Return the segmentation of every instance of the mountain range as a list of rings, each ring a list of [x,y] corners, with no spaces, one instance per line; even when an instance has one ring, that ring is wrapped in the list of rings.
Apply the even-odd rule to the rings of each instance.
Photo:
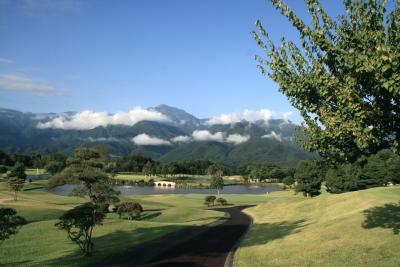
[[[266,162],[290,164],[294,164],[303,159],[316,156],[304,151],[293,141],[293,137],[297,130],[297,125],[288,120],[280,119],[257,120],[251,121],[243,119],[227,122],[223,120],[200,119],[180,109],[162,104],[153,108],[144,109],[136,108],[128,112],[110,114],[99,112],[32,113],[0,108],[0,150],[16,153],[39,153],[43,154],[58,153],[71,154],[75,147],[99,144],[106,146],[113,157],[135,154],[145,155],[161,161],[178,161],[196,159],[205,159],[230,165],[251,162]]]

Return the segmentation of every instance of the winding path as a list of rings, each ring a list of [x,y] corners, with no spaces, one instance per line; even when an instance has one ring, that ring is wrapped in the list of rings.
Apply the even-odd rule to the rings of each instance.
[[[189,227],[156,240],[151,241],[123,254],[116,255],[96,266],[154,266],[161,267],[172,266],[177,267],[181,266],[190,267],[199,267],[203,266],[212,267],[227,267],[232,266],[233,256],[233,250],[241,237],[246,232],[252,221],[250,217],[241,211],[251,206],[238,206],[232,207],[215,209],[229,214],[228,218],[217,222],[213,224],[199,227]]]

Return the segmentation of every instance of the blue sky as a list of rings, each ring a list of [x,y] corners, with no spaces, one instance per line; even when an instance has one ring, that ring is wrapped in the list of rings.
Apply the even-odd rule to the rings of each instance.
[[[149,107],[164,103],[181,108],[199,117],[209,117],[223,113],[240,112],[246,109],[258,110],[264,108],[277,112],[293,111],[292,121],[300,122],[300,118],[285,97],[277,91],[277,85],[258,72],[253,56],[262,52],[255,44],[250,34],[256,19],[261,19],[274,40],[278,40],[282,35],[295,40],[297,35],[288,22],[265,0],[159,0],[133,1],[24,0],[0,0],[0,107],[36,112],[52,112],[89,110],[113,112],[130,110],[134,106]],[[323,5],[335,15],[340,8],[340,1],[324,0]],[[303,1],[287,0],[286,2],[306,18]]]

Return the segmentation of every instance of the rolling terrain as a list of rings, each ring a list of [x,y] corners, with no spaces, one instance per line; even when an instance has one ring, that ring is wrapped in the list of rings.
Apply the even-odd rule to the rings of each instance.
[[[182,110],[165,105],[161,105],[147,110],[158,114],[167,120],[141,120],[129,125],[102,125],[90,128],[57,127],[52,125],[57,121],[70,122],[79,113],[73,112],[37,114],[33,113],[27,113],[6,109],[0,109],[0,150],[15,153],[39,153],[43,154],[58,153],[71,154],[76,147],[100,144],[106,146],[112,156],[116,157],[133,154],[147,156],[167,162],[195,159],[205,159],[230,165],[248,162],[266,162],[294,164],[300,160],[315,156],[304,151],[292,140],[297,130],[297,125],[282,119],[273,119],[266,121],[258,121],[250,122],[244,120],[228,124],[209,124],[207,119],[200,119]],[[158,141],[158,143],[143,143],[133,142],[133,138],[144,134],[146,138]]]

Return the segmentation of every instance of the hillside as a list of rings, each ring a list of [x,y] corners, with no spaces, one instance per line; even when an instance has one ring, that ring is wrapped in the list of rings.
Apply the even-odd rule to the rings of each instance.
[[[25,113],[8,109],[0,109],[0,150],[12,153],[39,153],[43,154],[56,153],[71,154],[76,147],[83,146],[103,145],[107,147],[111,155],[115,157],[134,154],[138,154],[166,161],[179,161],[193,159],[206,159],[230,165],[248,162],[267,162],[290,164],[295,164],[300,160],[316,156],[304,151],[292,140],[297,131],[297,125],[289,121],[278,119],[251,121],[242,120],[229,123],[208,123],[209,119],[200,119],[183,110],[165,105],[160,105],[153,108],[144,109],[136,108],[130,111],[113,114],[89,111],[79,112],[49,113]]]
[[[312,199],[307,199],[288,191],[270,194],[270,201],[245,211],[254,218],[254,224],[241,243],[235,258],[235,267],[248,266],[307,266],[400,266],[400,253],[398,249],[400,242],[398,234],[400,229],[399,219],[400,215],[400,187],[387,187],[334,195],[326,193]]]

